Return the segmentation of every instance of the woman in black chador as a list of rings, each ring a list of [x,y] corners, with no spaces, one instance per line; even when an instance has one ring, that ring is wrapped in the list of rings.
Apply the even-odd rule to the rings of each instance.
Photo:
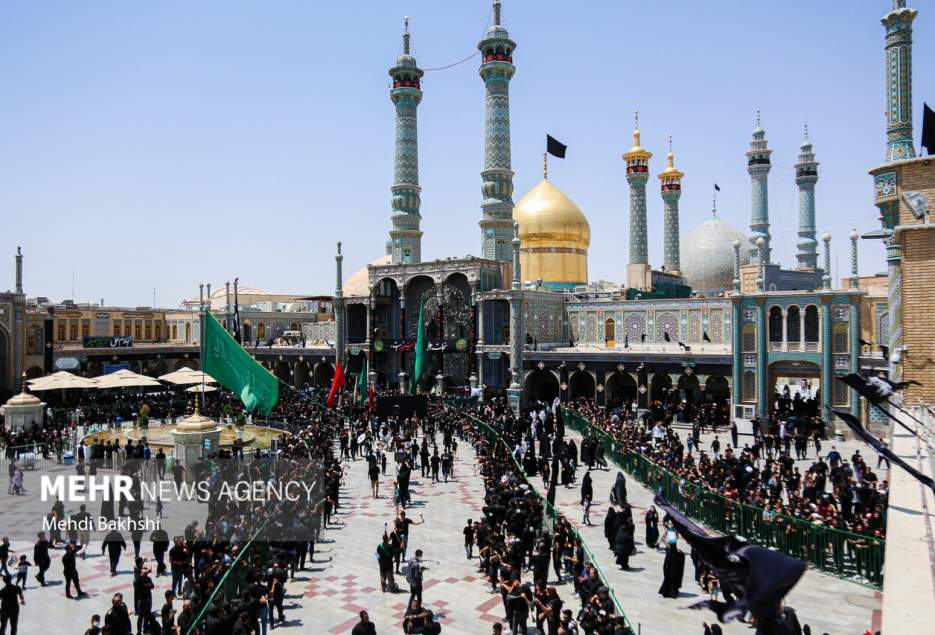
[[[632,554],[635,548],[634,535],[635,528],[631,520],[621,524],[618,529],[615,537],[614,550],[616,557],[616,562],[621,568],[625,570],[629,568],[629,558]]]
[[[646,544],[648,548],[656,549],[659,538],[658,515],[655,506],[651,506],[645,515],[646,533]]]
[[[685,555],[678,549],[677,545],[673,543],[668,543],[663,567],[664,579],[658,593],[664,597],[671,598],[678,598],[684,570]]]
[[[616,522],[615,517],[617,513],[613,506],[610,506],[604,520],[604,535],[608,543],[608,547],[613,551],[616,528]]]

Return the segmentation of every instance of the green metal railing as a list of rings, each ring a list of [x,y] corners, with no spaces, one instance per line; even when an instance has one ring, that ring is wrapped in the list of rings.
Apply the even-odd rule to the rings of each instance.
[[[548,527],[554,527],[554,523],[563,515],[548,502],[547,498],[541,495],[531,480],[526,477],[525,471],[512,453],[508,444],[506,444],[496,431],[480,419],[469,413],[465,413],[491,441],[502,446],[510,458],[515,473],[519,475],[529,487],[535,497],[540,499],[544,507],[547,519],[551,523]],[[632,633],[636,633],[630,620],[615,593],[614,588],[600,566],[596,558],[584,539],[572,523],[568,523],[576,539],[582,546],[585,556],[585,563],[590,563],[596,570],[603,586],[609,588],[609,595],[613,602],[618,615],[623,617],[626,625]]]
[[[579,413],[562,409],[564,425],[581,433],[595,436],[602,443],[607,457],[645,486],[655,492],[661,490],[671,504],[690,517],[723,534],[733,533],[755,544],[772,548],[806,562],[823,571],[878,588],[882,587],[885,541],[875,537],[832,528],[727,498],[685,479],[634,451],[618,447],[616,439],[592,424]]]

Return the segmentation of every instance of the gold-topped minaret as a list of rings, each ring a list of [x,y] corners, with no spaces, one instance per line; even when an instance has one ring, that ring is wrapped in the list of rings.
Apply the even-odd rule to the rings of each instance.
[[[668,272],[676,275],[680,274],[679,204],[681,193],[681,180],[685,175],[674,166],[674,155],[672,149],[672,136],[668,135],[668,142],[667,167],[658,175],[661,183],[661,193],[664,203],[664,268]]]

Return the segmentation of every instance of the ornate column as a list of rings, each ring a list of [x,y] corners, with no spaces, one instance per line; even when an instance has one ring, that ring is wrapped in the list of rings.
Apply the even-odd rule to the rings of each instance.
[[[17,294],[23,294],[23,257],[21,247],[18,246],[15,258],[15,290]]]
[[[685,175],[675,168],[671,142],[671,135],[669,135],[669,151],[667,157],[667,166],[659,175],[664,205],[664,267],[668,273],[680,274],[679,216],[679,201],[681,194],[681,180]]]
[[[335,353],[336,363],[344,363],[346,355],[346,309],[345,300],[343,296],[343,276],[342,272],[343,256],[341,252],[342,244],[339,240],[337,244],[337,253],[335,257],[336,265],[336,287],[333,301],[335,313]]]
[[[635,129],[633,133],[633,147],[621,157],[626,161],[626,176],[630,190],[629,237],[629,265],[639,264],[644,265],[648,264],[647,224],[646,205],[646,184],[648,180],[648,163],[653,154],[641,147],[638,117],[638,109],[635,113]]]
[[[392,81],[390,97],[396,109],[395,126],[394,183],[392,187],[392,227],[388,244],[393,263],[421,263],[421,238],[423,233],[420,229],[420,192],[418,166],[417,108],[422,99],[421,80],[424,73],[418,67],[415,59],[410,53],[410,37],[407,16],[404,23],[403,50],[394,67],[389,70]]]
[[[832,286],[831,267],[831,258],[830,251],[831,235],[827,230],[823,236],[824,250],[824,273],[822,279],[822,286],[823,290],[831,290]]]
[[[806,124],[805,129],[805,135],[798,161],[795,166],[796,173],[795,180],[799,190],[799,217],[797,265],[797,269],[810,269],[814,270],[817,266],[817,247],[815,221],[815,185],[818,179],[818,164],[812,151],[812,145],[808,136],[808,129]]]
[[[893,10],[881,19],[881,23],[885,26],[886,38],[885,42],[887,95],[886,113],[887,119],[887,142],[886,161],[894,161],[916,157],[913,142],[912,96],[912,23],[918,12],[906,6],[906,0],[893,0]]]
[[[827,433],[833,432],[832,411],[833,373],[832,336],[831,301],[833,297],[829,294],[822,296],[821,315],[821,329],[822,333],[821,352],[821,377],[822,411]]]
[[[478,46],[482,59],[479,73],[485,84],[485,144],[481,207],[483,214],[480,224],[482,232],[482,258],[507,262],[510,258],[509,242],[511,234],[513,203],[512,198],[513,188],[511,162],[509,84],[515,70],[511,54],[517,45],[509,37],[507,29],[501,25],[501,0],[493,0],[494,20]]]
[[[508,399],[515,415],[519,416],[522,397],[522,382],[524,334],[523,315],[523,292],[521,288],[520,253],[519,224],[514,222],[513,229],[512,249],[513,255],[513,276],[510,294],[510,340],[511,384],[507,391]]]
[[[788,325],[787,321],[788,317],[788,310],[785,306],[781,308],[782,320],[782,351],[784,352],[788,350]]]
[[[770,244],[768,204],[768,177],[771,167],[770,156],[772,152],[768,147],[765,132],[761,127],[759,110],[756,116],[756,124],[749,150],[746,154],[748,158],[748,172],[751,177],[751,223],[750,228],[751,260],[755,257],[759,257],[761,252],[758,247],[757,243],[759,239],[763,239],[765,244],[764,254],[766,264],[770,259]]]

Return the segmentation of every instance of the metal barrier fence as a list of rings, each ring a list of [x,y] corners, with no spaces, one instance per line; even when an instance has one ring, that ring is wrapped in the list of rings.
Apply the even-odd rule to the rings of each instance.
[[[755,544],[774,548],[788,555],[804,561],[823,571],[878,588],[882,587],[885,541],[870,536],[832,528],[798,518],[729,499],[688,481],[636,452],[617,448],[616,439],[592,424],[580,414],[562,409],[564,425],[581,433],[596,436],[604,446],[605,455],[641,483],[654,491],[661,490],[671,504],[690,517],[723,534],[733,533]]]
[[[56,450],[45,443],[16,446],[10,446],[3,448],[0,452],[0,465],[2,465],[2,473],[6,474],[8,469],[9,461],[14,460],[19,467],[24,470],[30,470],[43,469],[61,464],[60,458]]]
[[[516,474],[520,476],[536,497],[540,499],[543,504],[546,515],[547,528],[551,530],[555,522],[562,514],[548,503],[547,499],[539,493],[532,481],[526,477],[525,471],[513,455],[509,447],[494,429],[477,417],[469,413],[465,413],[491,441],[504,447]],[[627,627],[632,635],[637,632],[633,626],[615,593],[614,588],[600,566],[596,558],[584,539],[575,527],[570,523],[568,523],[576,539],[582,546],[585,556],[585,564],[591,564],[597,572],[603,585],[609,589],[609,595],[614,604],[617,614],[623,617]]]

